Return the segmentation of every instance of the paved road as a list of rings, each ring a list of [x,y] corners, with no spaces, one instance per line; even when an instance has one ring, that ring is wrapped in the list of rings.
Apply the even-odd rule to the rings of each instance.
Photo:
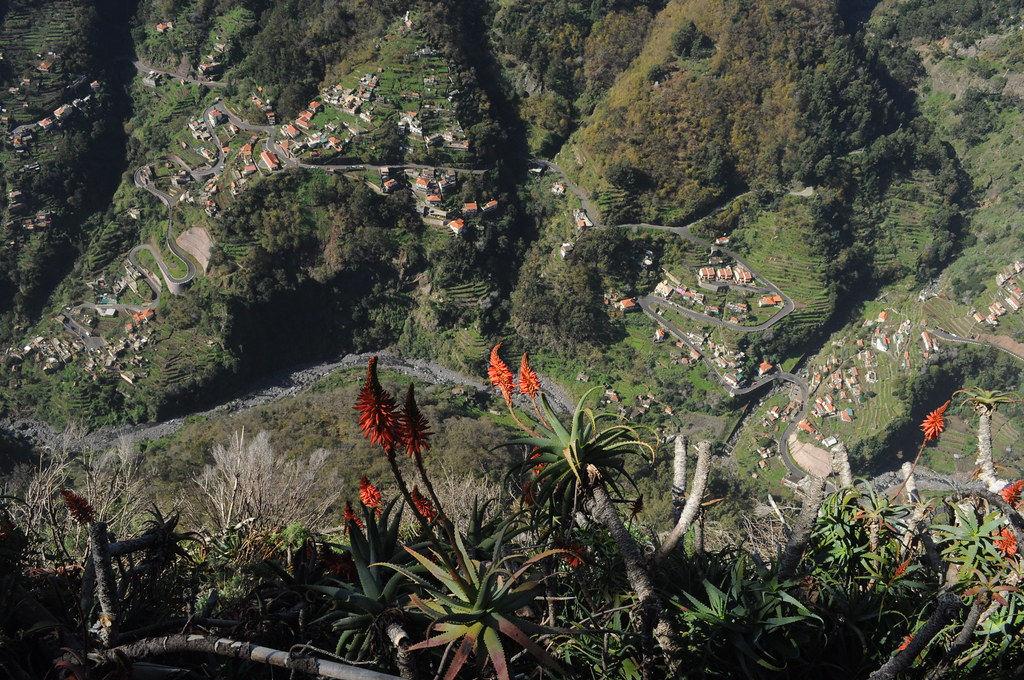
[[[941,339],[949,341],[980,346],[995,349],[1006,353],[1020,360],[1024,360],[1024,356],[1012,350],[993,343],[972,338],[966,338],[952,334],[937,328],[932,328],[927,331]]]
[[[745,259],[729,249],[713,244],[692,234],[692,227],[721,211],[733,201],[750,192],[737,195],[710,210],[689,224],[678,227],[645,223],[630,223],[611,225],[601,224],[595,204],[591,202],[587,193],[573,183],[556,163],[531,157],[531,163],[550,169],[561,177],[566,187],[579,198],[584,210],[596,228],[625,227],[647,228],[672,232],[682,238],[708,249],[716,248],[752,273],[765,286],[756,290],[777,295],[783,299],[783,306],[769,319],[756,325],[747,326],[733,323],[698,313],[653,295],[640,296],[636,301],[644,312],[679,340],[700,353],[704,362],[723,390],[732,396],[739,396],[751,393],[776,380],[796,385],[801,394],[802,408],[800,414],[789,423],[778,443],[780,456],[788,470],[795,476],[802,476],[806,474],[793,460],[788,450],[788,439],[800,421],[804,419],[808,410],[809,388],[805,380],[798,375],[777,370],[759,378],[746,387],[733,387],[726,382],[718,368],[705,354],[702,348],[691,342],[684,330],[656,313],[655,306],[663,305],[701,323],[720,326],[738,332],[756,332],[768,330],[796,309],[793,300],[773,283],[762,276]]]
[[[145,63],[138,59],[133,59],[132,63],[139,72],[147,74],[151,71],[158,73],[177,79],[183,80],[190,83],[202,85],[209,87],[226,87],[227,83],[200,78],[195,78],[188,76],[183,76],[173,71],[152,66]]]

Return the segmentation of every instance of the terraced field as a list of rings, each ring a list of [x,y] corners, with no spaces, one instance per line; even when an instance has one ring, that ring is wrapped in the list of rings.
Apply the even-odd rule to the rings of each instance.
[[[475,282],[457,286],[444,290],[439,296],[446,302],[461,307],[471,307],[476,305],[487,293],[487,285],[481,282]]]

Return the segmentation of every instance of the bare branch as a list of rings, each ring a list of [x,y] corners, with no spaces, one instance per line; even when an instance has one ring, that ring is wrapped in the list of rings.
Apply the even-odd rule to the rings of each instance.
[[[315,676],[320,676],[337,680],[404,680],[399,677],[367,669],[308,656],[292,655],[284,651],[213,636],[184,634],[145,639],[134,643],[90,654],[91,659],[98,662],[122,664],[122,658],[131,661],[159,655],[192,652],[212,654],[251,661],[289,669]]]

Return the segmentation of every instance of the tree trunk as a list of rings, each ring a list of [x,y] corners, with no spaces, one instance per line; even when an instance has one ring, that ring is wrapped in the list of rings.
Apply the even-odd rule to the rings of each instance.
[[[816,477],[811,477],[805,492],[805,499],[795,525],[780,557],[779,564],[779,579],[789,579],[795,572],[811,535],[820,508],[824,498],[825,482],[824,478]]]
[[[661,562],[676,549],[696,517],[701,504],[709,475],[711,458],[711,443],[704,441],[697,444],[697,462],[690,490],[687,496],[686,502],[675,526],[669,534],[656,554],[655,561],[656,565]]]
[[[368,669],[306,656],[297,656],[284,651],[213,636],[180,634],[146,639],[130,644],[90,654],[91,659],[98,662],[123,665],[123,660],[133,661],[163,654],[179,654],[185,652],[197,652],[247,660],[293,670],[311,675],[341,680],[404,680],[396,676],[381,673]]]
[[[977,627],[982,613],[988,605],[990,599],[986,593],[982,593],[977,596],[959,633],[943,657],[927,676],[926,680],[941,680],[949,671],[958,657],[970,646],[970,642]]]
[[[598,482],[592,489],[593,512],[595,519],[609,531],[625,564],[627,580],[639,600],[645,636],[652,633],[660,648],[671,677],[675,677],[679,671],[681,646],[675,627],[654,587],[653,579],[640,549],[618,514],[606,488]]]
[[[907,646],[869,676],[869,680],[893,680],[901,673],[908,668],[929,643],[953,618],[962,606],[960,596],[949,592],[939,594],[936,609],[928,620],[909,642]]]

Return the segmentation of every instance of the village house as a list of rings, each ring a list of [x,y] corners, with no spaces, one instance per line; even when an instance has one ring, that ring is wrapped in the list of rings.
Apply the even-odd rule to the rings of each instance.
[[[442,196],[435,194],[431,194],[426,197],[426,202],[431,205],[440,205],[442,202]]]
[[[479,211],[477,202],[469,202],[464,204],[463,211],[464,216],[473,216],[477,215]]]
[[[386,179],[382,184],[382,189],[383,193],[390,193],[395,190],[398,186],[397,180],[393,179]]]
[[[465,222],[463,218],[458,218],[449,222],[447,226],[451,229],[453,233],[457,236],[461,235],[465,229]]]
[[[729,244],[730,240],[728,236],[720,236],[715,239],[714,242],[715,245],[720,246]]]
[[[173,29],[174,25],[172,21],[157,23],[155,26],[156,31],[160,33],[164,33]]]
[[[279,169],[280,166],[278,158],[272,151],[263,151],[260,155],[260,162],[268,171],[273,172]]]
[[[758,370],[758,377],[762,376],[768,373],[774,369],[774,365],[769,362],[765,360],[760,363]]]
[[[572,243],[564,243],[560,245],[559,254],[563,260],[568,258],[568,257],[572,252],[574,247]]]
[[[655,343],[659,343],[663,342],[666,338],[666,333],[663,328],[659,327],[655,330],[653,341],[654,340]]]
[[[778,295],[768,295],[766,296],[762,296],[758,301],[758,307],[763,307],[780,306],[784,303],[782,297]]]
[[[554,195],[559,196],[564,195],[566,190],[564,185],[560,183],[554,183],[552,186],[551,191]]]
[[[496,200],[492,200],[486,203],[485,203],[482,209],[482,214],[490,214],[498,210],[499,206],[499,202]]]
[[[634,298],[624,298],[615,303],[616,308],[625,313],[636,312],[640,311],[640,307]]]
[[[43,61],[38,64],[37,69],[42,72],[50,73],[54,62],[48,61]]]

